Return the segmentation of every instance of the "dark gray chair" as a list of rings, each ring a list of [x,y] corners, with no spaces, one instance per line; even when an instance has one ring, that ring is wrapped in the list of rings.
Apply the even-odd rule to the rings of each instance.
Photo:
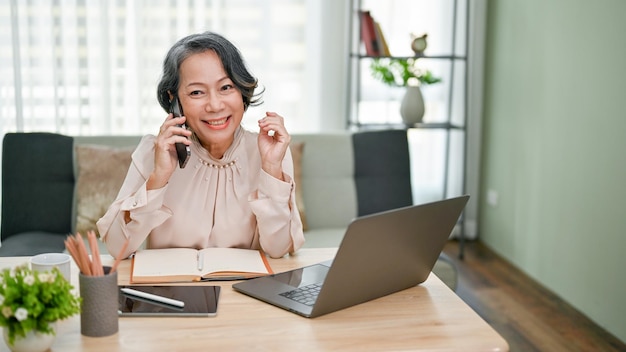
[[[3,140],[2,161],[2,206],[0,235],[1,239],[0,256],[30,256],[41,253],[65,251],[64,240],[71,231],[72,222],[71,218],[74,192],[73,151],[73,138],[53,133],[6,133]]]
[[[353,140],[355,163],[355,179],[358,197],[358,215],[361,216],[402,207],[413,205],[411,180],[410,157],[406,130],[379,130],[358,132],[353,134]],[[456,265],[445,253],[441,253],[433,271],[451,290],[456,290],[458,278]]]
[[[407,135],[407,130],[377,130],[353,133],[354,158],[355,166],[355,180],[358,198],[358,216],[360,216],[412,205],[413,205],[411,179],[410,160]]]

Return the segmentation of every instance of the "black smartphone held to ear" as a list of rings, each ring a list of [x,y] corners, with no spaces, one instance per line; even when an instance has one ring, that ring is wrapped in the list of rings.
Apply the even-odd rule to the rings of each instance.
[[[179,167],[184,169],[189,159],[191,154],[190,147],[182,143],[175,143],[175,147],[176,149],[179,162]],[[182,116],[182,109],[178,101],[178,97],[174,97],[171,102],[171,106],[170,111],[174,117],[178,117]],[[176,125],[179,127],[185,127],[185,125]]]

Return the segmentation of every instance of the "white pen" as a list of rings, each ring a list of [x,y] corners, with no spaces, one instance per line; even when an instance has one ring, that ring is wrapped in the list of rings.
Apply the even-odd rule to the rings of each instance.
[[[199,251],[197,254],[198,270],[201,271],[203,270],[203,257]]]
[[[125,293],[131,295],[166,304],[172,305],[177,307],[184,308],[184,302],[178,300],[157,295],[129,288],[121,288],[120,290]]]

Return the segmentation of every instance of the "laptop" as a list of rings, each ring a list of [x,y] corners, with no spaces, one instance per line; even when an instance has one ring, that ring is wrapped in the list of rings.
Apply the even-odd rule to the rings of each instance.
[[[302,268],[240,282],[233,285],[234,290],[308,318],[317,317],[378,298],[419,284],[425,281],[429,275],[470,196],[465,195],[430,203],[405,207],[360,217],[350,223],[334,259]]]

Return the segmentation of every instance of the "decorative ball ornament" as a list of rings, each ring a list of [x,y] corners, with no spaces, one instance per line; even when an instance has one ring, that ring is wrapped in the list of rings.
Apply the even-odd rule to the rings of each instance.
[[[421,36],[418,36],[412,33],[411,34],[411,48],[414,52],[416,56],[423,56],[424,52],[427,47],[427,35],[426,33]]]

